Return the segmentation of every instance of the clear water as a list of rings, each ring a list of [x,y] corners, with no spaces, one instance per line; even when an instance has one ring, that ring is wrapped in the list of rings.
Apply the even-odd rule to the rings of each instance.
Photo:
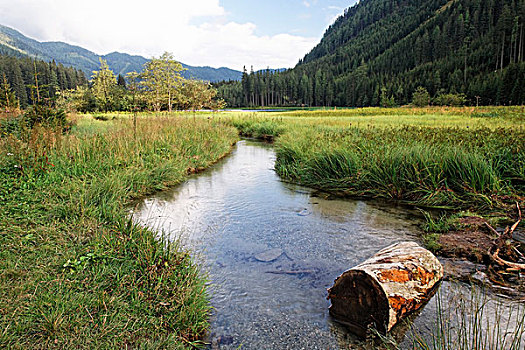
[[[329,317],[328,311],[327,290],[341,273],[368,258],[384,247],[396,242],[407,240],[417,240],[420,219],[416,212],[372,202],[321,198],[313,190],[282,182],[274,171],[275,153],[270,146],[258,142],[240,141],[230,156],[206,172],[193,177],[179,187],[146,200],[135,209],[134,219],[167,235],[172,239],[179,239],[195,253],[195,258],[209,275],[211,302],[214,309],[209,340],[211,349],[341,349],[356,348],[356,339]],[[429,303],[423,312],[414,317],[418,329],[428,329],[435,318],[435,303]],[[403,329],[397,331],[399,340],[403,337]]]

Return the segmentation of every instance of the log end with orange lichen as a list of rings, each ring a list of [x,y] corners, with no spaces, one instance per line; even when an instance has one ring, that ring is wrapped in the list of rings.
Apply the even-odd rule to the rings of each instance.
[[[373,327],[383,334],[387,332],[404,317],[422,307],[434,294],[443,276],[443,266],[432,253],[413,242],[403,242],[388,247],[380,251],[370,259],[355,267],[345,272],[336,280],[334,285],[329,291],[329,298],[331,302],[330,312],[335,319],[347,325],[358,335],[365,335],[368,328]]]

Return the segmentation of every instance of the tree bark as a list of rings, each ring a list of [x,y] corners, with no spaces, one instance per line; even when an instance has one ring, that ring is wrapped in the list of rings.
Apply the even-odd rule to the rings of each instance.
[[[333,287],[328,290],[331,302],[330,313],[336,320],[346,325],[357,335],[366,336],[368,327],[373,327],[383,334],[391,330],[393,326],[408,314],[421,308],[435,293],[443,276],[443,266],[432,253],[413,242],[403,242],[388,247],[380,251],[370,259],[347,271],[337,278]]]

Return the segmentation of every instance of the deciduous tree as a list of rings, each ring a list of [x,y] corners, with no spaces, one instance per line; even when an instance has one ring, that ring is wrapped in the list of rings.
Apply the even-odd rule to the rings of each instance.
[[[177,92],[180,88],[182,79],[181,73],[184,69],[180,63],[175,61],[171,53],[166,52],[158,58],[154,58],[145,64],[144,69],[141,75],[143,88],[149,103],[155,111],[160,111],[165,103],[171,113]]]
[[[106,111],[110,110],[113,102],[113,97],[114,90],[117,84],[115,74],[110,70],[108,65],[106,61],[100,58],[100,71],[93,71],[92,82],[92,91],[95,98],[98,106],[100,110]]]

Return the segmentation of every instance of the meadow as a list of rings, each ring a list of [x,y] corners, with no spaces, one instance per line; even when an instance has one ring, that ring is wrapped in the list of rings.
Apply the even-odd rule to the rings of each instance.
[[[71,126],[67,131],[36,126],[31,130],[5,128],[0,139],[0,307],[0,348],[101,348],[144,347],[190,348],[199,344],[208,327],[209,306],[204,277],[190,254],[175,242],[168,244],[151,231],[132,224],[128,209],[133,201],[182,182],[193,172],[206,168],[229,153],[239,134],[275,141],[277,173],[286,181],[299,183],[343,196],[396,200],[424,207],[491,213],[525,197],[525,115],[523,107],[484,107],[474,108],[320,109],[309,111],[266,112],[177,113],[139,114],[135,128],[132,115],[124,113],[69,116]]]
[[[0,278],[0,348],[93,348],[108,349],[132,347],[171,348],[189,348],[198,343],[207,329],[209,305],[205,287],[205,277],[187,252],[176,243],[166,244],[152,231],[133,225],[126,208],[136,199],[182,182],[196,169],[208,167],[228,153],[238,138],[235,128],[204,119],[196,120],[163,116],[138,119],[136,131],[130,118],[96,120],[89,116],[73,116],[73,125],[69,133],[36,126],[31,130],[21,130],[17,136],[4,134],[0,139]]]

